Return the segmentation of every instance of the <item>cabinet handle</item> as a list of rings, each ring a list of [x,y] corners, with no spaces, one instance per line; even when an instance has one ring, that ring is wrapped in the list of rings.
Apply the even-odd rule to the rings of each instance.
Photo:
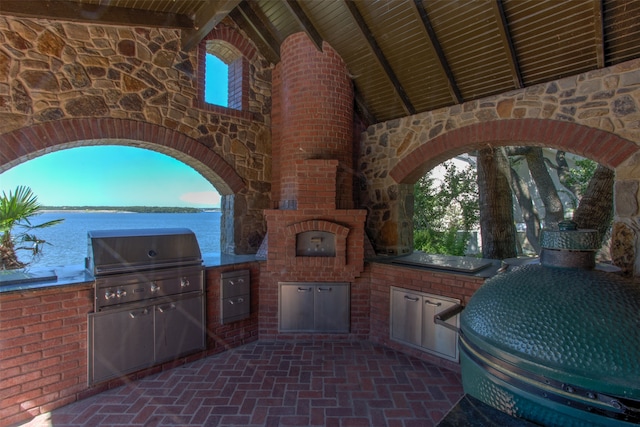
[[[410,301],[417,302],[419,301],[419,298],[417,297],[411,297],[407,295],[405,295],[404,298],[405,299]]]
[[[435,303],[429,300],[425,300],[425,302],[426,304],[438,307],[442,305],[443,304],[439,302]]]
[[[147,309],[142,310],[137,312],[131,311],[133,312],[129,312],[130,317],[133,319],[138,318],[136,317],[147,315],[149,314],[149,310]]]
[[[244,299],[240,297],[240,298],[237,299],[237,303],[243,303],[244,301]],[[230,305],[234,305],[236,303],[232,300],[229,300]]]
[[[162,313],[172,310],[176,308],[176,305],[172,303],[171,304],[164,306],[158,306],[158,310],[161,314]]]
[[[309,292],[313,289],[311,288],[305,288],[307,289],[299,287],[297,289],[298,292]]]
[[[332,290],[332,288],[331,287],[327,288],[318,287],[318,292],[331,292]]]

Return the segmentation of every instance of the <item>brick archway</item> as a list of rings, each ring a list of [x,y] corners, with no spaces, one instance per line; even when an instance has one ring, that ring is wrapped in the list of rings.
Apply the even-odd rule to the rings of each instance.
[[[428,171],[439,164],[459,154],[489,146],[504,146],[523,145],[544,146],[564,150],[596,161],[607,167],[614,169],[640,149],[635,143],[605,131],[569,122],[541,119],[509,119],[511,120],[492,121],[474,124],[453,130],[433,138],[404,156],[390,172],[390,176],[399,184],[413,184]]]
[[[98,118],[88,118],[84,119],[70,119],[43,123],[20,129],[0,135],[0,172],[34,157],[53,151],[74,147],[109,144],[124,145],[150,149],[173,157],[191,166],[211,182],[221,195],[235,194],[245,189],[246,185],[242,179],[224,159],[196,140],[176,131],[153,124],[126,119]]]

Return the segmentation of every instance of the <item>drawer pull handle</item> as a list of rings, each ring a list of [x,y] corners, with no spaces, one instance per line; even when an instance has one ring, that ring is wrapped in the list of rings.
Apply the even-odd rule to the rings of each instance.
[[[438,302],[436,303],[429,300],[425,300],[425,302],[426,304],[438,307],[442,305],[442,303]]]
[[[332,288],[330,287],[328,288],[318,287],[318,292],[331,292],[332,290]]]
[[[138,318],[136,317],[147,315],[149,314],[149,310],[147,309],[142,310],[137,312],[129,312],[130,317],[133,319]]]
[[[297,290],[299,292],[309,292],[313,289],[311,288],[304,288],[298,287]]]
[[[417,302],[419,301],[419,298],[417,297],[411,297],[407,295],[405,295],[404,298],[405,299],[410,301]]]
[[[176,308],[176,305],[172,303],[171,304],[164,306],[158,306],[158,310],[161,314],[162,313],[172,310]]]
[[[244,302],[244,299],[242,298],[238,298],[236,302],[232,301],[234,300],[229,300],[230,305],[233,305],[237,303],[235,302],[239,303],[239,304]]]

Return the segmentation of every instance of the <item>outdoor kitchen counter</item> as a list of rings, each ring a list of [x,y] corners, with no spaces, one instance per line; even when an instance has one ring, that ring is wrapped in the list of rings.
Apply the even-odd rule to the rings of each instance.
[[[2,274],[0,274],[0,294],[9,292],[33,290],[61,286],[80,284],[91,282],[95,280],[92,274],[88,273],[82,264],[61,266],[28,269],[29,278],[25,276],[24,280],[16,282],[12,281],[5,283],[2,279]],[[204,254],[203,261],[205,269],[213,268],[256,261],[255,255]]]
[[[486,279],[495,276],[502,265],[500,260],[458,256],[431,254],[417,251],[411,254],[401,256],[379,257],[368,260],[369,262],[387,264],[396,266],[442,273],[467,276],[471,276]]]
[[[0,363],[3,368],[3,374],[0,378],[0,392],[7,397],[0,400],[0,425],[10,425],[36,415],[126,383],[128,377],[104,382],[94,386],[88,385],[88,314],[94,312],[94,289],[95,277],[84,269],[84,265],[47,268],[39,273],[44,273],[45,280],[40,280],[34,275],[29,282],[0,285]],[[221,324],[219,314],[220,277],[223,272],[241,270],[251,270],[251,293],[257,295],[259,272],[259,266],[254,256],[205,256],[204,260],[207,295],[207,328],[212,338],[208,338],[206,350],[198,352],[130,374],[132,378],[157,372],[256,340],[258,335],[258,315],[257,298],[253,301],[251,317],[231,324]],[[28,273],[38,273],[35,268]]]

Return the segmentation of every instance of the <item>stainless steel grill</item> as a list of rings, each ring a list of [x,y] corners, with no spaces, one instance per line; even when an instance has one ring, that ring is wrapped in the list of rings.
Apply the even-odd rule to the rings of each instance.
[[[190,229],[166,229],[104,230],[88,231],[88,252],[85,267],[95,276],[94,313],[89,313],[89,384],[94,384],[161,363],[205,348],[204,271],[201,254],[196,237]]]

